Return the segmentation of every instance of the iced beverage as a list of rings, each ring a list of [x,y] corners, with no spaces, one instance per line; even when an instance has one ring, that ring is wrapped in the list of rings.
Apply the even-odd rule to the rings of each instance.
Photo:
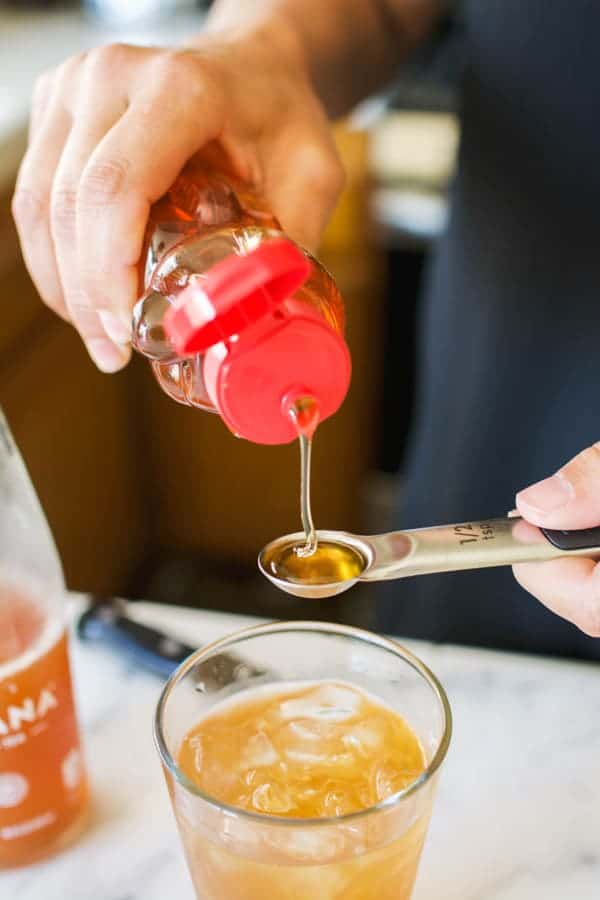
[[[156,736],[197,896],[203,900],[399,900],[409,900],[432,807],[436,772],[447,750],[451,716],[442,689],[424,666],[391,641],[341,626],[292,623],[251,629],[195,655],[175,674],[159,703]]]
[[[82,827],[87,803],[87,791],[72,693],[65,628],[57,621],[49,622],[44,607],[33,594],[13,583],[4,581],[0,585],[0,869],[27,864],[53,852],[71,840]]]

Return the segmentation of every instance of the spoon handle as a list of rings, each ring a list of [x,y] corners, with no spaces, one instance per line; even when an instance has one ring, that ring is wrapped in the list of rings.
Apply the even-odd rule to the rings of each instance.
[[[564,532],[539,529],[522,519],[507,517],[370,536],[366,539],[374,555],[373,562],[360,580],[377,581],[425,574],[473,569],[547,560],[560,557],[577,556],[600,559],[600,528]]]

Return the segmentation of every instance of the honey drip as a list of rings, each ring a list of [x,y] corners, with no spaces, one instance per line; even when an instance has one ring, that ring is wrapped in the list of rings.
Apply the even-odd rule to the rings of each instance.
[[[294,548],[296,554],[302,558],[310,557],[316,552],[318,544],[317,536],[312,515],[310,485],[312,445],[312,437],[319,421],[319,409],[317,401],[312,397],[308,396],[297,399],[291,408],[290,413],[298,433],[300,446],[301,464],[301,494],[300,503],[302,524],[305,535],[305,542],[303,546]]]

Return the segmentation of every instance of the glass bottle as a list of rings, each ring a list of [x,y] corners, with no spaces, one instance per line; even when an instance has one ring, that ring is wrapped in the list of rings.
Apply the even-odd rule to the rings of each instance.
[[[64,602],[65,589],[60,561],[47,523],[18,450],[0,410],[0,870],[25,865],[58,851],[78,835],[85,824],[88,795],[70,676]]]
[[[177,402],[218,413],[234,434],[260,444],[288,443],[298,436],[297,404],[311,397],[321,422],[339,408],[349,387],[351,363],[344,337],[344,306],[334,281],[321,264],[286,237],[276,219],[254,189],[204,160],[189,163],[164,197],[152,207],[143,248],[140,277],[146,292],[134,308],[133,346],[150,360],[155,376],[165,392]]]

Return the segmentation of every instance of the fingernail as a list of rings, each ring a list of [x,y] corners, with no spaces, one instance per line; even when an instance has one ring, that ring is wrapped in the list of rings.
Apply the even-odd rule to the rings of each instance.
[[[129,354],[124,348],[120,348],[110,341],[106,339],[99,338],[90,340],[87,344],[87,348],[90,355],[98,368],[105,373],[112,373],[122,369],[128,359]]]
[[[129,317],[111,311],[101,310],[98,314],[104,328],[109,338],[114,342],[118,344],[126,344],[130,342],[132,333],[131,328],[131,321]]]
[[[574,499],[575,493],[573,486],[561,472],[543,480],[520,492],[517,496],[517,501],[542,512],[548,512],[556,510],[564,506]]]
[[[507,517],[512,518],[519,517],[520,515],[519,511],[517,509],[513,509],[507,513]]]

